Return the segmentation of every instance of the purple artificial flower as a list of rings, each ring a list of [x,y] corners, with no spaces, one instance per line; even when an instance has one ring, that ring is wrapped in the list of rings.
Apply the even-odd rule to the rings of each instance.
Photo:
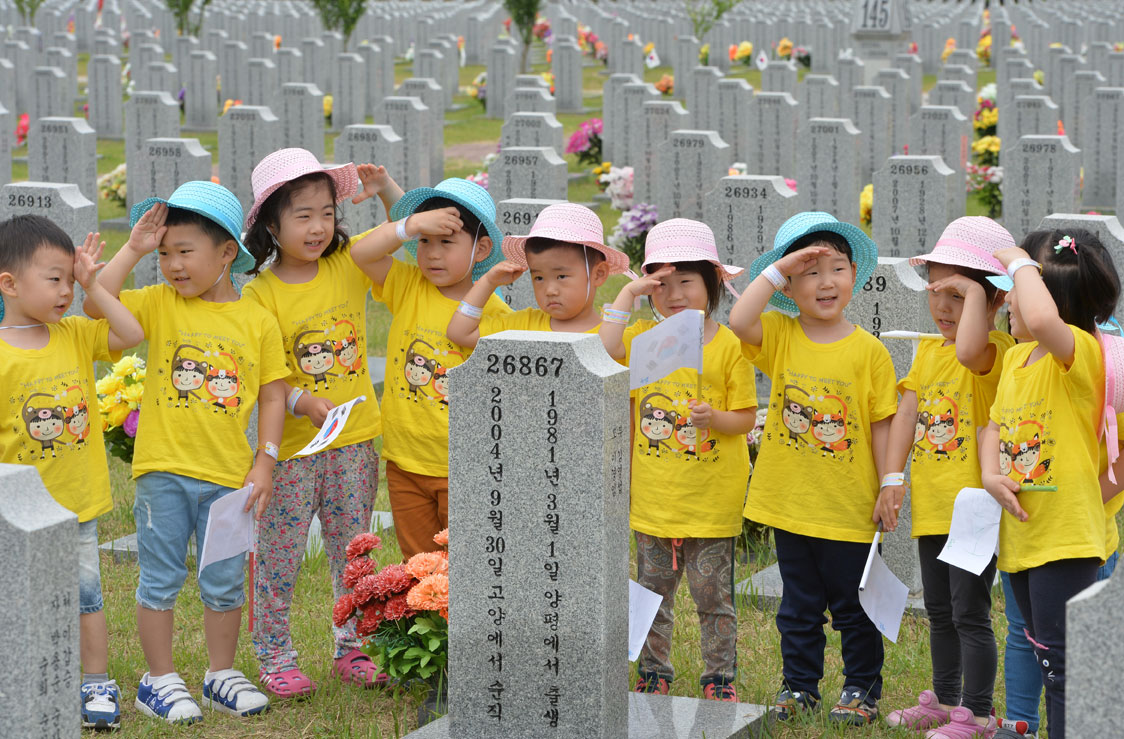
[[[136,436],[139,420],[139,410],[132,410],[126,418],[122,426],[125,433],[128,437],[133,438]]]

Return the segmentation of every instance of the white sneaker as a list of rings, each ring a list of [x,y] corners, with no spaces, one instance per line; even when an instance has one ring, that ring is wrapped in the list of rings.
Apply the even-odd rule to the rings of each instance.
[[[248,716],[265,712],[269,706],[269,699],[239,671],[234,669],[227,669],[214,672],[206,672],[203,689],[203,704],[215,710],[237,716]]]
[[[177,673],[169,673],[154,679],[146,672],[139,684],[134,706],[142,713],[152,717],[161,719],[169,723],[192,723],[204,720],[201,709],[187,690],[184,682]]]

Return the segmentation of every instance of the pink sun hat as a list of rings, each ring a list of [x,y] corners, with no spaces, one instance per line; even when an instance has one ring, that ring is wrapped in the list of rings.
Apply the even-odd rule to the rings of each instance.
[[[1007,275],[1006,270],[994,255],[998,250],[1017,246],[1013,237],[1003,226],[991,219],[981,216],[967,216],[956,219],[947,225],[930,253],[910,258],[909,263],[914,266],[927,262],[956,266],[977,270],[994,275]]]
[[[325,173],[334,180],[337,204],[354,196],[358,189],[358,177],[355,165],[351,163],[329,167],[322,165],[314,154],[307,150],[299,148],[286,148],[274,152],[263,158],[253,170],[251,180],[254,197],[254,202],[245,218],[245,229],[248,231],[254,223],[264,202],[279,188],[285,184],[306,175],[317,173]]]
[[[698,221],[681,218],[674,218],[657,224],[649,231],[645,243],[645,259],[641,269],[642,274],[647,274],[649,265],[667,263],[701,261],[706,261],[715,265],[723,279],[727,281],[744,271],[743,268],[730,265],[723,265],[719,260],[713,232],[707,225]]]
[[[523,269],[527,269],[526,244],[529,239],[540,238],[584,246],[602,253],[610,267],[610,274],[625,273],[629,267],[629,257],[622,252],[604,244],[604,234],[602,222],[591,209],[575,203],[558,203],[546,207],[538,215],[529,233],[524,236],[504,236],[501,247],[505,258]]]

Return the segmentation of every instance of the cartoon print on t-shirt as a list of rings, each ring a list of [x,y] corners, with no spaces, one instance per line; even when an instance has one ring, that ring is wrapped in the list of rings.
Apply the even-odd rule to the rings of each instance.
[[[73,438],[71,443],[77,446],[85,442],[90,433],[89,411],[85,397],[79,386],[73,386],[67,389],[67,404],[64,409],[64,413],[67,429]],[[76,393],[77,398],[74,402],[70,402]]]
[[[313,390],[322,382],[328,387],[328,377],[337,377],[336,373],[329,372],[335,364],[335,354],[332,342],[326,338],[306,339],[312,335],[324,335],[323,330],[313,329],[302,332],[295,337],[293,344],[293,352],[297,365],[301,371],[313,379]]]
[[[641,434],[647,441],[647,455],[654,453],[659,458],[661,446],[670,451],[671,447],[666,441],[672,437],[679,414],[670,409],[673,405],[672,399],[663,393],[653,392],[644,397],[639,404],[639,429]],[[657,405],[657,398],[662,398],[667,401],[666,407],[661,403]]]
[[[177,392],[176,407],[180,407],[182,402],[185,406],[190,406],[191,398],[202,400],[197,392],[204,384],[208,366],[206,362],[200,359],[183,356],[184,350],[192,350],[200,355],[206,355],[203,349],[189,344],[183,344],[176,348],[171,361],[171,382],[173,387]]]
[[[1043,459],[1043,446],[1044,428],[1040,421],[1028,420],[1018,424],[1012,440],[1012,458],[1011,467],[1022,483],[1031,483],[1046,474],[1053,459]]]
[[[925,437],[931,446],[933,453],[947,459],[949,454],[963,446],[968,438],[955,436],[959,429],[959,410],[957,405],[950,397],[944,396],[937,401],[936,408],[928,421],[925,433]]]
[[[915,445],[920,443],[925,439],[930,419],[930,414],[926,411],[920,411],[917,416],[914,441]]]
[[[1009,434],[1009,427],[1001,424],[1000,429],[999,456],[999,463],[1000,473],[1007,477],[1012,473],[1012,465],[1014,454],[1014,446],[1012,442],[1005,437]]]
[[[676,419],[674,438],[680,447],[680,451],[686,456],[699,460],[699,455],[713,450],[717,444],[717,440],[709,439],[710,429],[700,429],[694,425],[689,415],[683,415]]]
[[[788,433],[786,444],[810,443],[804,435],[810,430],[814,412],[806,392],[796,385],[790,384],[785,386],[782,410],[781,414],[782,422]]]
[[[414,339],[407,348],[404,374],[408,387],[408,391],[415,402],[419,402],[419,396],[427,397],[423,390],[433,378],[438,366],[436,359],[428,357],[421,353],[421,346],[428,347],[431,353],[436,353],[435,348],[430,344],[420,339]]]
[[[57,457],[55,444],[66,444],[58,440],[63,434],[66,427],[65,417],[66,413],[65,407],[59,403],[59,398],[40,392],[30,394],[25,402],[21,413],[27,433],[40,444],[40,460],[44,459],[47,451],[51,450],[51,457]],[[38,397],[49,399],[46,404],[31,402]]]
[[[357,332],[353,323],[347,320],[341,320],[334,324],[333,329],[346,326],[347,330],[343,338],[332,341],[333,350],[338,363],[342,369],[346,370],[346,375],[358,375],[361,367],[362,356],[358,346]]]
[[[228,353],[224,352],[215,352],[215,359],[208,367],[206,375],[206,389],[211,398],[215,413],[221,409],[225,412],[236,409],[241,403],[238,394],[240,387],[237,361]],[[225,362],[217,358],[221,356],[226,358]],[[230,365],[220,367],[219,364]]]
[[[812,417],[811,426],[812,435],[820,444],[820,449],[824,455],[845,451],[851,447],[852,440],[845,438],[847,434],[847,408],[842,399],[833,395],[816,397],[815,402],[815,411]]]

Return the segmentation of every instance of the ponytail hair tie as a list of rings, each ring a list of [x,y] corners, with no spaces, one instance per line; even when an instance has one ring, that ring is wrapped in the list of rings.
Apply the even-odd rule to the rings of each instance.
[[[1055,253],[1059,253],[1068,247],[1076,256],[1077,252],[1076,244],[1073,238],[1068,235],[1064,235],[1054,247]]]

